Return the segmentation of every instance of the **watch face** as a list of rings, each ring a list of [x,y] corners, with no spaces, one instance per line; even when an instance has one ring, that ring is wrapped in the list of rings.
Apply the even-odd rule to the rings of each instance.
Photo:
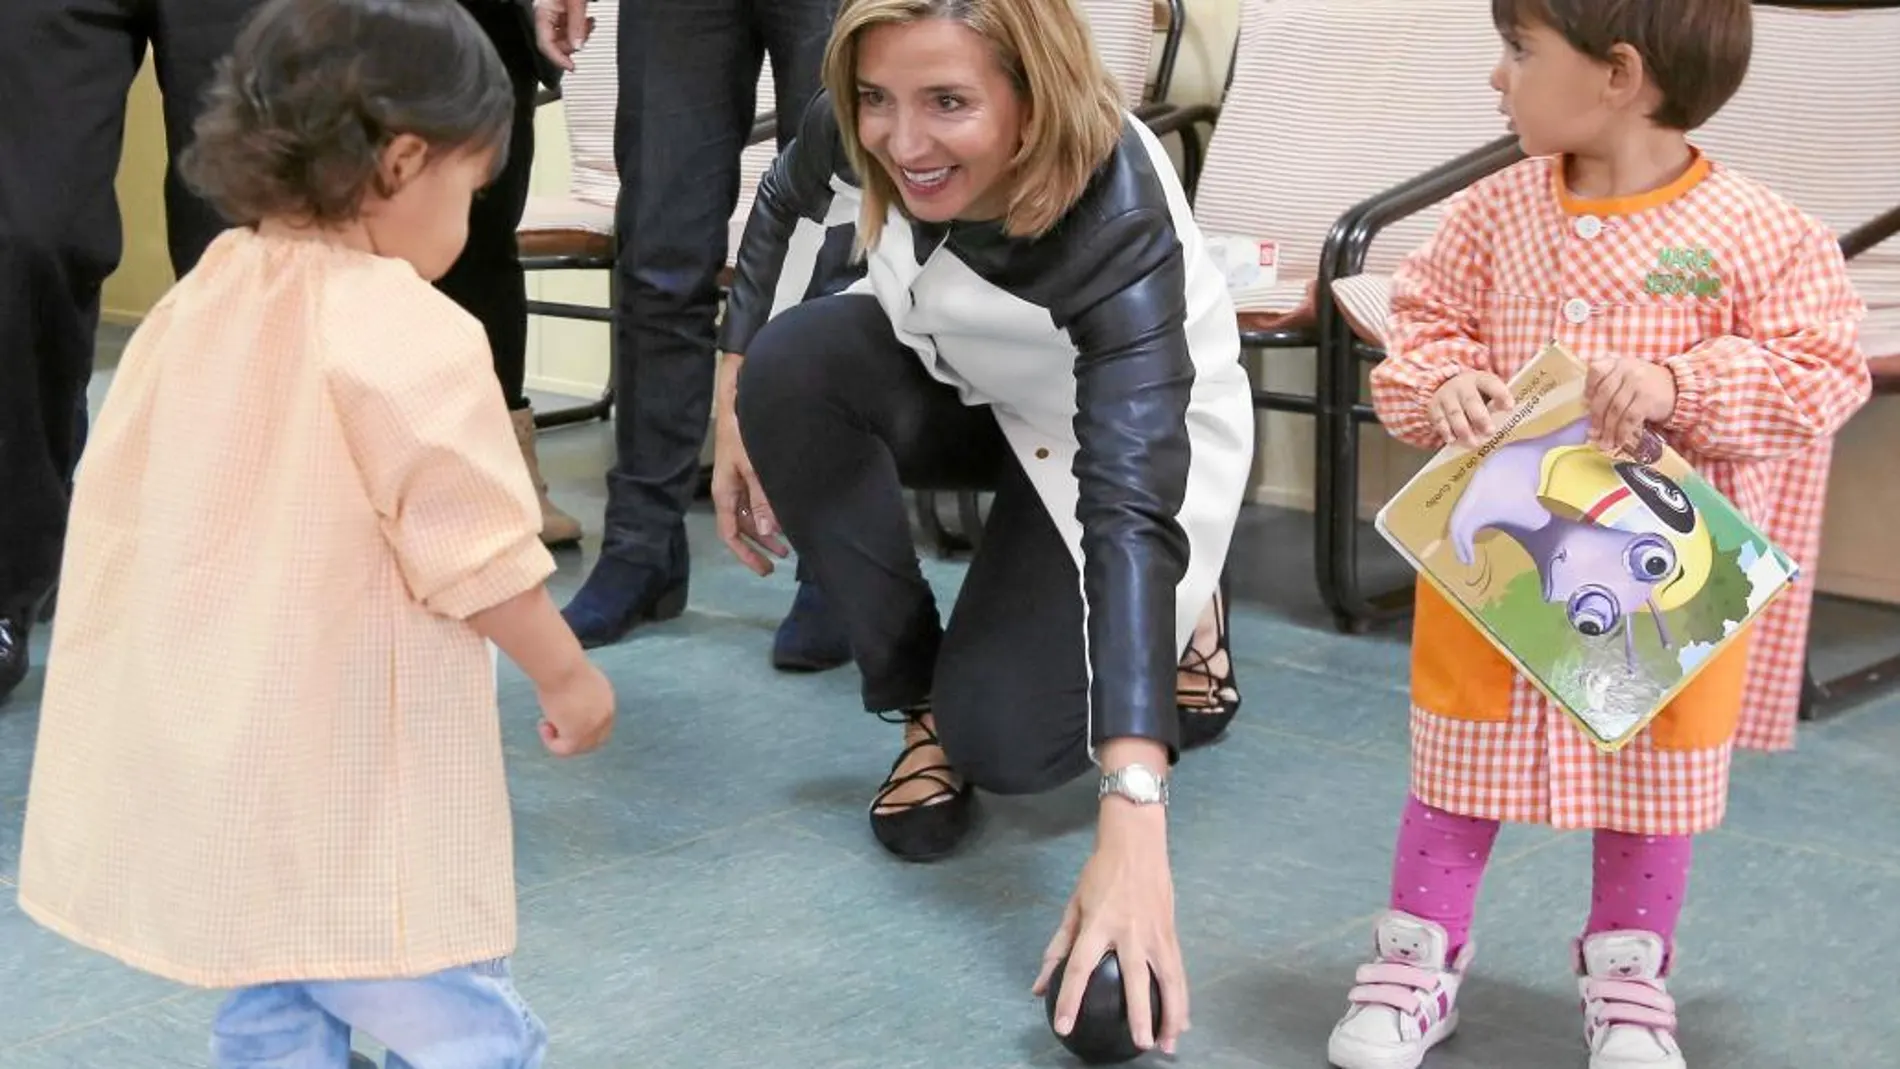
[[[1115,777],[1121,793],[1138,802],[1151,803],[1159,801],[1161,796],[1161,782],[1159,776],[1145,766],[1131,765],[1120,770]]]

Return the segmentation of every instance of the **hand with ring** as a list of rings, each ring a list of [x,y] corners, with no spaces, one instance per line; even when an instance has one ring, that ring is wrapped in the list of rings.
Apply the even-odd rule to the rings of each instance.
[[[783,559],[791,552],[780,536],[778,525],[741,439],[737,418],[730,400],[736,365],[726,362],[721,369],[721,385],[715,392],[721,399],[715,420],[712,494],[719,535],[735,557],[760,576],[770,575],[775,567],[765,553]]]

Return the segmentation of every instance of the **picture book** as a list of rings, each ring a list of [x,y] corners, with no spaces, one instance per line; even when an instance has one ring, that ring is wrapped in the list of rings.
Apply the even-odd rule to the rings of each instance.
[[[1647,431],[1638,456],[1608,453],[1588,443],[1584,364],[1554,343],[1513,378],[1511,411],[1495,413],[1495,433],[1476,450],[1453,444],[1440,451],[1378,514],[1377,528],[1386,539],[1604,752],[1626,745],[1748,623],[1795,578],[1796,564],[1656,435]]]

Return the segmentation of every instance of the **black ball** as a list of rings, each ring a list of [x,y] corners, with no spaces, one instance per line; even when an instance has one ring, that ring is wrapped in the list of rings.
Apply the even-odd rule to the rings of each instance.
[[[1128,1062],[1144,1053],[1135,1043],[1129,1028],[1121,968],[1115,951],[1108,951],[1089,977],[1074,1025],[1069,1034],[1057,1037],[1069,1051],[1085,1064],[1098,1065]],[[1056,969],[1045,995],[1045,1010],[1052,1032],[1061,984],[1070,960],[1065,956]],[[1162,998],[1158,981],[1150,973],[1150,1000],[1153,1018],[1153,1035],[1159,1037],[1162,1017]]]

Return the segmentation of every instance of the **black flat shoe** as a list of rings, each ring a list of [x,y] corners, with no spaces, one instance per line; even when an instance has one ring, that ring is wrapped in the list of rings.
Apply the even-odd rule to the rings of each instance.
[[[47,622],[51,618],[50,608],[56,595],[56,587],[28,602],[0,608],[0,703],[4,703],[24,680],[31,667],[29,645],[30,632],[35,624]]]
[[[34,614],[30,612],[0,613],[0,703],[5,702],[12,693],[24,680],[30,668],[28,640]]]
[[[1183,687],[1178,691],[1177,700],[1181,746],[1184,751],[1211,743],[1223,735],[1240,709],[1241,703],[1229,640],[1226,584],[1224,576],[1215,600],[1216,626],[1216,642],[1214,652],[1204,654],[1190,642],[1187,654],[1178,668],[1182,676],[1194,680],[1193,689]],[[1224,655],[1226,660],[1225,671],[1217,675],[1212,669],[1216,659]]]
[[[974,789],[967,783],[958,783],[951,765],[938,763],[899,776],[897,771],[918,749],[941,745],[935,731],[921,723],[921,713],[906,713],[896,723],[916,722],[923,728],[924,737],[906,745],[891,766],[891,773],[870,806],[870,822],[875,837],[888,851],[902,859],[915,862],[935,861],[951,854],[965,841],[974,823]],[[934,793],[915,802],[887,803],[890,794],[916,781],[929,781],[938,787]]]

